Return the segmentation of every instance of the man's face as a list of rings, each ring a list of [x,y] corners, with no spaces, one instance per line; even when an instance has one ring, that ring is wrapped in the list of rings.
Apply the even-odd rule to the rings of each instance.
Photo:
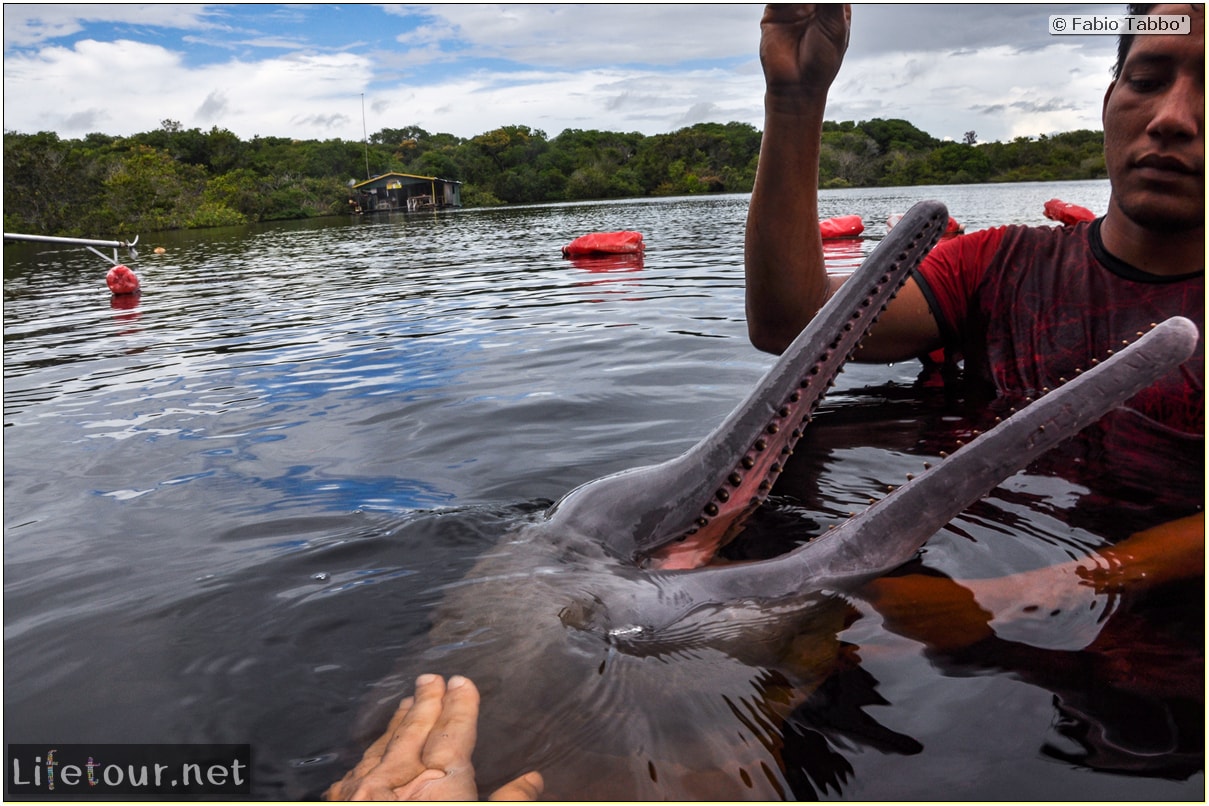
[[[1185,5],[1155,6],[1151,14],[1191,14],[1192,30],[1189,35],[1137,35],[1118,77],[1108,89],[1103,108],[1106,162],[1113,190],[1114,201],[1126,216],[1144,228],[1173,232],[1204,227],[1204,14]]]

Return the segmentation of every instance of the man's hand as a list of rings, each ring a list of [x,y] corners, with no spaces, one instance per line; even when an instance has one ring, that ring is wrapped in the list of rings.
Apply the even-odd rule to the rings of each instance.
[[[765,9],[761,23],[760,55],[769,96],[791,99],[805,97],[823,100],[839,70],[848,44],[851,16],[851,6],[832,4],[769,4]]]
[[[326,800],[388,800],[465,801],[476,800],[478,796],[471,756],[476,742],[479,694],[471,680],[457,676],[451,677],[447,688],[444,679],[435,675],[421,675],[416,682],[416,693],[401,702],[385,733],[367,749],[360,763],[325,793]],[[544,785],[540,773],[530,772],[503,786],[491,795],[491,800],[532,800],[541,794]]]

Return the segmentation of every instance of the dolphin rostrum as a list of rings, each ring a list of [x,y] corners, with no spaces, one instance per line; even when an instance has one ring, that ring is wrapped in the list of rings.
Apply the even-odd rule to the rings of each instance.
[[[836,611],[829,598],[908,561],[932,535],[972,503],[1063,440],[1094,422],[1191,356],[1199,337],[1195,324],[1179,317],[1168,320],[1074,379],[1040,398],[837,527],[777,558],[700,568],[764,500],[825,391],[903,282],[941,236],[949,218],[942,203],[918,203],[833,296],[743,401],[716,429],[682,455],[660,464],[626,471],[584,484],[511,533],[461,582],[448,586],[433,613],[432,649],[410,658],[417,670],[467,674],[484,690],[484,718],[476,760],[484,787],[536,766],[546,775],[548,797],[765,797],[786,795],[787,784],[777,769],[775,742],[761,726],[775,719],[762,713],[772,706],[744,704],[753,687],[766,691],[768,669],[785,669],[783,645],[794,642],[793,687],[802,689],[803,632],[836,635]],[[701,709],[713,709],[719,725],[737,718],[747,732],[740,743],[712,738]],[[557,704],[575,699],[600,703],[604,716]],[[677,653],[678,670],[658,659]],[[733,737],[734,725],[714,732]]]

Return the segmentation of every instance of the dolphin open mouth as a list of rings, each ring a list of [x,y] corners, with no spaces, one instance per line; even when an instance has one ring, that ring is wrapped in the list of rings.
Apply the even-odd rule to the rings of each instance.
[[[1196,326],[1186,318],[1170,318],[1082,374],[1042,397],[840,526],[778,558],[727,566],[702,567],[764,500],[822,396],[911,271],[938,240],[948,221],[947,209],[937,201],[917,204],[829,301],[741,403],[717,428],[684,454],[660,464],[614,474],[576,488],[548,511],[543,525],[548,534],[601,546],[619,562],[619,572],[650,583],[626,587],[624,596],[601,595],[576,626],[614,636],[649,636],[689,617],[700,608],[743,602],[761,607],[781,607],[782,602],[825,589],[847,589],[906,562],[937,530],[1011,475],[1176,368],[1193,354],[1200,336]]]

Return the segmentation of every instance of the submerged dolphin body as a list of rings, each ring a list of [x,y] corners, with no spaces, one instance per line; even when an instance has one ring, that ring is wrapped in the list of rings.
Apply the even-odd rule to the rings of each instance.
[[[547,779],[547,796],[558,798],[766,798],[787,796],[790,787],[779,767],[777,722],[785,717],[799,693],[818,685],[837,661],[837,636],[851,612],[840,594],[907,561],[933,534],[972,503],[1054,445],[1092,423],[1189,357],[1198,342],[1196,326],[1184,319],[1169,320],[1106,360],[1023,409],[838,527],[778,558],[682,571],[734,535],[766,495],[821,397],[885,305],[942,233],[949,217],[943,205],[929,201],[912,209],[812,321],[735,411],[701,442],[669,462],[608,476],[577,488],[540,516],[514,530],[460,582],[448,587],[433,614],[432,648],[410,659],[408,675],[420,671],[467,674],[479,684],[485,698],[476,759],[484,791],[526,769],[540,768]]]

